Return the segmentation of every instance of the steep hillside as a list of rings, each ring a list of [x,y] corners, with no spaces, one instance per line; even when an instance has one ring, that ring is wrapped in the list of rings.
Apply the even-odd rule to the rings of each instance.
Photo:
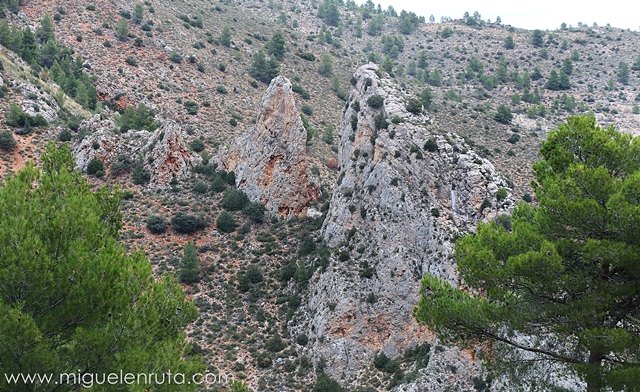
[[[453,241],[483,220],[497,219],[521,199],[531,203],[531,164],[545,135],[569,114],[593,112],[601,125],[614,124],[623,131],[640,134],[640,33],[611,27],[585,26],[547,31],[528,31],[471,17],[439,23],[426,22],[414,14],[346,1],[276,0],[153,0],[136,3],[119,0],[70,1],[28,0],[14,13],[7,10],[0,34],[0,89],[0,132],[15,139],[15,148],[0,148],[0,178],[20,168],[29,159],[37,160],[47,141],[71,144],[78,166],[94,185],[120,186],[125,191],[123,240],[130,249],[143,249],[151,258],[155,274],[177,273],[202,313],[188,332],[196,351],[202,353],[210,369],[245,381],[258,391],[308,391],[325,373],[350,390],[432,390],[465,390],[490,385],[474,351],[442,346],[431,332],[416,324],[410,312],[416,303],[420,276],[431,272],[457,283],[456,267],[452,257]],[[181,260],[187,244],[194,243],[199,261],[196,269],[187,273]],[[47,15],[56,39],[46,38]]]

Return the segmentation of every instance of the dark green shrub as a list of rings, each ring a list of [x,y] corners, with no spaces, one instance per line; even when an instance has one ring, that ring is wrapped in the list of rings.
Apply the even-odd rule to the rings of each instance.
[[[381,113],[375,117],[374,120],[374,125],[376,130],[388,129],[389,123],[386,119],[385,114]]]
[[[285,347],[285,345],[282,339],[278,333],[276,333],[272,338],[267,341],[264,348],[271,352],[278,352],[282,351]]]
[[[183,212],[177,212],[174,216],[171,221],[172,226],[177,233],[184,234],[190,234],[195,232],[208,226],[208,224],[202,216],[198,216],[187,214]]]
[[[376,369],[380,370],[384,370],[387,365],[390,361],[390,359],[383,353],[385,352],[380,352],[379,354],[375,356],[374,361],[374,365]]]
[[[300,345],[305,347],[308,342],[308,338],[307,335],[303,334],[301,334],[296,338],[296,342]]]
[[[372,108],[377,109],[382,107],[384,103],[384,99],[382,96],[378,95],[373,95],[367,99],[367,105],[371,107]]]
[[[500,188],[496,193],[496,198],[498,202],[503,201],[508,195],[508,190],[505,188]]]
[[[68,129],[64,129],[66,130],[61,131],[59,135],[58,136],[58,140],[62,142],[67,142],[71,140],[72,139],[72,135],[70,131]]]
[[[259,368],[267,368],[272,365],[272,360],[270,356],[267,352],[262,352],[264,353],[259,354],[257,358],[256,357],[257,364]]]
[[[313,109],[311,106],[307,105],[303,105],[301,109],[304,114],[308,116],[314,115],[313,114]]]
[[[11,103],[5,121],[7,125],[18,128],[21,127],[27,128],[36,127],[47,126],[48,124],[45,118],[41,115],[37,115],[32,117],[23,111],[21,107],[14,103]],[[28,132],[24,133],[27,134]]]
[[[148,170],[144,168],[144,167],[141,161],[138,161],[135,166],[134,169],[133,176],[133,180],[134,184],[139,185],[143,185],[147,184],[151,180],[151,176]]]
[[[193,184],[192,191],[195,193],[202,194],[206,193],[208,189],[207,185],[203,182],[198,180]]]
[[[259,223],[263,221],[265,214],[266,209],[264,205],[260,203],[247,203],[242,210],[243,214],[254,222]]]
[[[337,381],[331,378],[324,373],[320,373],[318,378],[311,392],[344,392],[344,390]]]
[[[116,161],[111,164],[111,175],[115,177],[130,171],[133,165],[133,163],[129,155],[121,154],[116,157]]]
[[[303,240],[300,246],[299,250],[299,254],[302,256],[306,256],[312,253],[316,250],[316,246],[315,242],[311,236],[307,235]]]
[[[198,105],[196,102],[192,101],[186,101],[184,104],[188,114],[192,115],[196,115],[198,112]]]
[[[284,282],[288,281],[295,276],[296,271],[297,267],[295,263],[296,262],[290,262],[286,264],[285,264],[280,271],[280,280]]]
[[[177,64],[178,64],[182,63],[183,59],[181,55],[180,56],[176,51],[170,53],[169,58],[171,61]]]
[[[438,146],[436,140],[432,138],[429,138],[425,143],[423,147],[424,150],[430,152],[434,152],[438,150]]]
[[[241,292],[249,291],[252,285],[258,284],[264,280],[261,270],[255,265],[251,265],[246,271],[239,271],[237,275],[238,283],[238,287]]]
[[[12,133],[8,131],[3,131],[1,132],[0,133],[0,149],[4,151],[11,151],[15,148],[17,144],[15,139],[14,138]]]
[[[423,105],[421,101],[415,98],[410,98],[406,105],[406,110],[411,113],[417,115],[423,112]]]
[[[234,189],[229,189],[224,192],[221,204],[222,208],[223,208],[229,211],[238,211],[243,209],[245,205],[249,204],[249,200],[244,192]]]
[[[498,122],[504,124],[510,124],[513,118],[513,116],[510,108],[505,105],[500,105],[497,110],[497,111],[494,115],[494,119]]]
[[[230,213],[226,211],[222,211],[219,215],[216,221],[216,226],[219,231],[225,233],[229,233],[233,232],[236,228],[237,224],[234,218]]]
[[[510,231],[512,230],[512,221],[510,216],[505,214],[503,214],[496,217],[495,221],[498,225],[502,226],[505,230]]]
[[[167,228],[168,224],[167,220],[164,217],[156,215],[152,215],[146,218],[146,226],[150,231],[151,233],[156,234],[161,234],[165,232]]]
[[[216,193],[220,193],[226,189],[227,185],[226,181],[222,178],[222,176],[218,174],[214,178],[211,183],[211,190]]]
[[[97,173],[102,172],[104,175],[104,167],[103,163],[99,160],[95,158],[93,158],[89,163],[86,170],[87,174],[93,175],[97,176]]]
[[[220,174],[227,184],[234,186],[236,178],[235,179],[235,174],[233,171],[227,172],[223,172],[225,171],[221,172],[220,173]]]
[[[189,145],[190,149],[195,152],[199,152],[203,151],[205,147],[204,142],[200,139],[196,139],[192,141],[191,141]]]
[[[158,123],[155,121],[153,112],[143,104],[141,104],[136,107],[128,106],[116,119],[116,124],[118,125],[121,132],[125,132],[131,129],[153,131],[158,127]]]

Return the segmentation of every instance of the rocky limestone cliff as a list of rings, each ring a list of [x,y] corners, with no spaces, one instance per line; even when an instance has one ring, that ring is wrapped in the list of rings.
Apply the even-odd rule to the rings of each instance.
[[[280,76],[273,79],[262,99],[261,112],[255,126],[239,138],[229,150],[221,152],[220,162],[226,170],[235,172],[237,186],[246,193],[250,200],[263,203],[269,212],[285,217],[304,215],[310,204],[317,199],[320,193],[319,187],[310,180],[308,173],[310,159],[307,154],[306,147],[307,134],[302,122],[295,102],[291,84],[288,79]]]
[[[390,357],[397,357],[407,349],[425,341],[436,344],[436,337],[412,318],[412,309],[416,305],[421,277],[426,273],[435,274],[457,284],[456,266],[452,259],[454,238],[473,229],[478,221],[494,217],[512,206],[511,196],[497,202],[497,190],[507,187],[507,183],[496,174],[493,165],[470,150],[459,137],[451,134],[441,135],[432,134],[426,129],[429,119],[424,115],[413,115],[405,110],[406,99],[389,79],[380,77],[377,65],[369,64],[358,69],[343,121],[339,151],[340,176],[321,233],[326,244],[334,249],[331,263],[325,271],[316,273],[310,284],[309,297],[301,313],[302,321],[291,328],[294,333],[308,334],[311,344],[304,350],[316,360],[325,359],[327,372],[346,385],[355,385],[380,350]],[[474,352],[448,348],[432,351],[429,365],[419,372],[431,382],[418,386],[405,386],[406,390],[437,391],[452,387],[456,390],[472,389],[472,375],[478,373]],[[380,108],[371,107],[367,103],[371,96],[381,96],[385,101]],[[455,377],[447,376],[454,366],[457,370]],[[385,130],[383,118],[389,123]]]
[[[84,171],[91,160],[95,158],[101,161],[106,169],[121,156],[127,156],[131,161],[141,160],[151,175],[150,187],[163,187],[168,185],[173,178],[180,179],[186,177],[190,172],[191,168],[201,161],[201,157],[190,151],[186,144],[179,125],[172,121],[163,121],[161,127],[152,132],[144,131],[130,131],[119,134],[113,132],[114,124],[111,119],[101,120],[99,114],[81,123],[80,130],[93,132],[75,145],[73,149],[77,168]]]

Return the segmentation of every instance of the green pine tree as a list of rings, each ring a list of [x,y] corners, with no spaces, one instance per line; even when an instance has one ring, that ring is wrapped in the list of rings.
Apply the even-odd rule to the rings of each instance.
[[[136,24],[141,24],[142,21],[144,16],[144,9],[142,4],[138,3],[134,6],[134,9],[132,17],[132,21]]]
[[[45,14],[42,18],[40,22],[40,27],[37,29],[36,34],[37,39],[42,45],[54,39],[54,30],[52,21],[49,15]]]
[[[126,41],[128,38],[129,32],[129,28],[127,20],[123,18],[121,18],[117,24],[116,29],[116,37],[121,41]]]
[[[276,59],[282,61],[284,57],[286,50],[286,44],[283,33],[277,30],[273,35],[270,41],[266,45],[266,49],[268,54],[272,55]]]
[[[197,282],[199,279],[199,274],[200,270],[199,265],[199,261],[194,243],[190,242],[185,245],[183,252],[183,256],[180,265],[180,281],[187,284],[191,284]]]
[[[221,34],[218,40],[220,44],[224,46],[229,47],[231,46],[231,31],[229,27],[228,26],[224,26],[221,32]]]
[[[38,47],[37,42],[35,36],[29,28],[25,28],[22,33],[22,40],[20,46],[19,53],[21,57],[26,63],[31,64],[38,59]]]
[[[68,147],[57,148],[50,143],[43,157],[42,171],[32,163],[0,185],[0,315],[0,369],[6,373],[117,373],[123,369],[133,373],[147,373],[169,368],[173,372],[183,372],[189,377],[205,368],[200,360],[189,355],[184,329],[196,317],[197,309],[187,298],[175,278],[168,276],[154,279],[149,261],[142,253],[128,253],[118,240],[121,225],[120,194],[104,188],[94,192],[82,175],[74,170],[74,160]],[[0,390],[34,390],[34,385],[9,385],[3,376],[0,380]],[[195,385],[158,386],[153,390],[194,391]],[[56,390],[75,391],[79,387],[74,385],[57,385]]]
[[[494,222],[479,225],[476,233],[461,238],[455,245],[455,255],[461,278],[466,288],[462,290],[439,278],[429,275],[423,279],[420,302],[414,313],[418,320],[435,328],[440,339],[465,343],[491,341],[493,353],[487,357],[499,364],[512,350],[528,352],[530,361],[509,362],[510,366],[540,361],[561,364],[586,381],[588,392],[608,390],[634,390],[640,383],[640,235],[640,138],[618,132],[612,128],[599,128],[591,115],[570,118],[549,136],[541,147],[542,160],[534,165],[537,205],[522,203],[513,212],[510,227]]]

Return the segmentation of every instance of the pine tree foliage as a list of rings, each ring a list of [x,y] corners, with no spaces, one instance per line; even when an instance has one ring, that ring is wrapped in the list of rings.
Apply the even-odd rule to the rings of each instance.
[[[0,186],[0,315],[0,369],[7,373],[117,373],[122,369],[134,373],[147,373],[167,369],[189,375],[205,370],[200,360],[187,355],[188,344],[184,332],[185,326],[195,318],[197,310],[194,304],[186,300],[184,292],[173,277],[166,276],[157,280],[153,277],[150,263],[142,253],[129,254],[117,240],[121,222],[119,192],[103,188],[93,192],[85,179],[73,169],[74,163],[69,147],[57,148],[49,144],[43,158],[42,171],[31,163]],[[0,390],[38,390],[35,385],[7,385],[3,376],[0,380]],[[154,385],[156,391],[196,390],[192,385]],[[80,388],[76,385],[57,385],[55,390],[74,391]]]
[[[466,343],[493,341],[495,350],[506,346],[533,355],[533,361],[563,364],[587,382],[587,391],[631,390],[640,384],[640,234],[640,138],[597,126],[592,116],[569,117],[541,146],[542,160],[534,165],[537,206],[521,203],[514,212],[510,229],[495,222],[480,225],[476,233],[462,238],[456,243],[455,254],[462,282],[472,290],[462,290],[436,277],[428,275],[423,279],[421,300],[414,313],[417,319],[435,328],[441,338]],[[491,355],[498,362],[502,355]]]

